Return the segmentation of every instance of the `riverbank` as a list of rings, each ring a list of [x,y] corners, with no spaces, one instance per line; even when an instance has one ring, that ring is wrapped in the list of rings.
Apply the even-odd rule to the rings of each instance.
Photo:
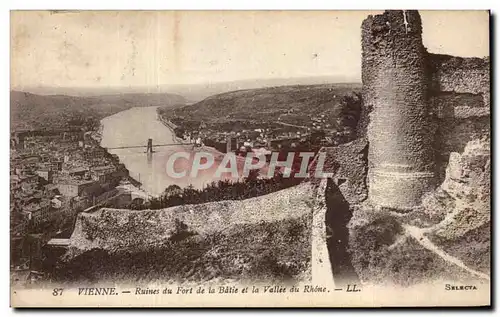
[[[157,120],[161,122],[165,127],[169,129],[171,133],[174,140],[181,144],[186,143],[186,141],[176,135],[175,130],[177,127],[178,126],[166,119],[164,119],[157,111]]]
[[[158,121],[160,121],[163,125],[169,129],[172,134],[173,137],[177,143],[184,145],[187,143],[195,145],[194,144],[194,142],[189,142],[183,139],[178,137],[175,133],[175,129],[177,128],[177,125],[168,120],[163,118],[159,113],[157,116]],[[202,145],[201,148],[206,150],[217,155],[222,155],[226,152],[223,152],[212,146]]]

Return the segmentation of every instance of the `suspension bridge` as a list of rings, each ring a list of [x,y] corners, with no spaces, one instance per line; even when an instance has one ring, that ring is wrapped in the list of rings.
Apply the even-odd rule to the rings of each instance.
[[[190,145],[192,146],[196,144],[190,143],[175,143],[157,144],[153,144],[153,140],[152,139],[148,139],[146,145],[133,145],[129,146],[113,147],[108,147],[105,149],[112,150],[123,149],[142,148],[146,148],[146,153],[154,153],[153,148],[156,147],[164,147],[173,146],[186,145]]]

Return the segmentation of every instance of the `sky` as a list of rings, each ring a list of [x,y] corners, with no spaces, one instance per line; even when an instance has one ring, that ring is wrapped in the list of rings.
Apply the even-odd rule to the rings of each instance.
[[[224,82],[237,80],[324,76],[340,76],[349,81],[360,81],[361,58],[360,25],[367,16],[379,12],[359,11],[128,11],[83,11],[77,12],[11,11],[11,87],[17,89],[42,86],[61,87],[130,87]],[[421,11],[424,44],[430,52],[470,57],[483,57],[489,55],[489,21],[487,11]]]

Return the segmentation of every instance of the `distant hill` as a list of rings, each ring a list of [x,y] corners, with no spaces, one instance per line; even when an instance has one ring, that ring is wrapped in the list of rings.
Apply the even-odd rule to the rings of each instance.
[[[141,94],[137,93],[129,94],[122,94],[104,95],[88,97],[81,97],[62,95],[40,95],[18,91],[11,91],[10,96],[10,107],[11,129],[33,129],[40,128],[61,127],[66,125],[72,120],[85,120],[89,118],[99,120],[105,117],[124,110],[134,107],[160,106],[167,107],[185,103],[185,98],[179,95],[171,94]]]
[[[177,85],[168,87],[168,91],[174,92],[180,94],[193,101],[199,101],[210,96],[227,92],[252,89],[267,88],[282,86],[313,85],[319,85],[335,83],[335,85],[352,85],[349,83],[357,81],[350,78],[346,78],[335,76],[317,76],[313,77],[280,78],[260,79],[254,79],[240,80],[228,82],[222,82],[193,85]]]
[[[190,105],[173,109],[162,109],[167,117],[176,118],[185,122],[192,121],[202,121],[206,124],[211,125],[223,124],[228,125],[232,122],[241,121],[252,121],[258,124],[278,121],[293,124],[299,124],[311,121],[311,117],[323,114],[327,119],[331,118],[332,122],[338,118],[342,110],[340,106],[342,98],[360,92],[361,85],[356,83],[343,84],[302,85],[288,86],[283,86],[235,91],[211,96],[197,103]]]
[[[154,93],[161,94],[165,93],[182,95],[190,102],[196,102],[213,95],[233,91],[245,89],[253,89],[278,86],[291,85],[313,85],[333,83],[346,83],[360,81],[358,78],[347,78],[339,76],[313,76],[311,77],[274,78],[260,79],[248,79],[223,82],[214,82],[199,84],[182,84],[149,86],[119,87],[89,87],[85,88],[77,87],[52,87],[48,86],[30,87],[25,87],[21,90],[42,95],[48,95],[61,94],[75,96],[98,96],[102,95],[123,93],[125,91],[129,93],[146,94]]]

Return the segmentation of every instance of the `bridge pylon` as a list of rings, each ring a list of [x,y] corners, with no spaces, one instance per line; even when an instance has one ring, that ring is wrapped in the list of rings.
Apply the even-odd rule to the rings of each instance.
[[[152,138],[149,138],[147,141],[147,148],[146,153],[153,153]]]

